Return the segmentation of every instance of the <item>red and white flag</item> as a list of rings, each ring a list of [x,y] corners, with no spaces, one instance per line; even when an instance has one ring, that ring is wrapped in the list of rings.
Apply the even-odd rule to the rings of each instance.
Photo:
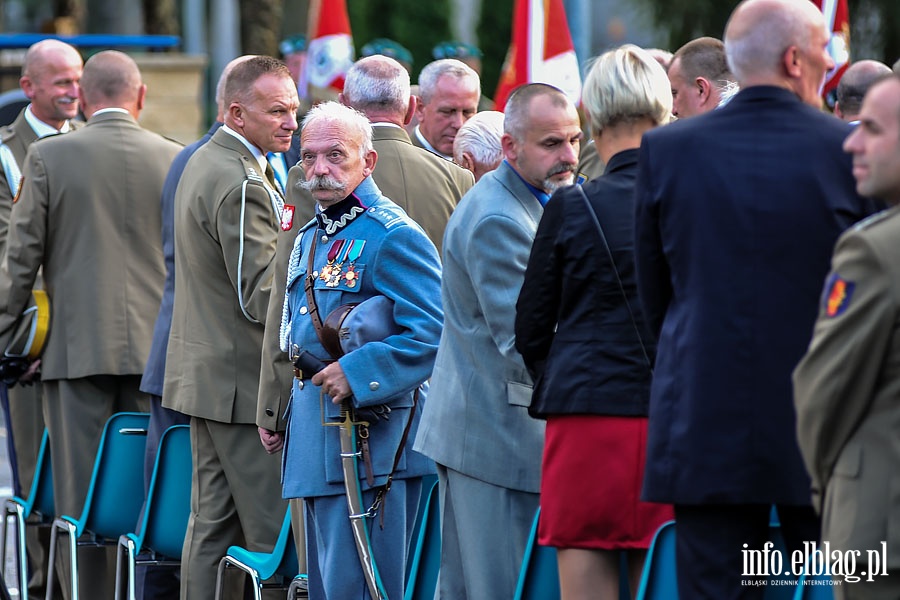
[[[580,101],[581,87],[580,69],[574,48],[562,0],[517,0],[514,9],[512,39],[506,58],[494,100],[498,110],[502,110],[510,93],[515,87],[527,83],[545,83],[559,88],[576,104]]]
[[[336,92],[342,92],[345,76],[354,60],[354,53],[349,18],[345,0],[311,0],[309,8],[309,41],[303,79],[300,83],[300,87],[327,89]]]
[[[823,13],[828,29],[831,33],[828,50],[835,64],[835,68],[829,71],[826,75],[822,92],[824,96],[837,87],[841,77],[849,64],[849,50],[850,34],[848,5],[847,0],[811,0]]]

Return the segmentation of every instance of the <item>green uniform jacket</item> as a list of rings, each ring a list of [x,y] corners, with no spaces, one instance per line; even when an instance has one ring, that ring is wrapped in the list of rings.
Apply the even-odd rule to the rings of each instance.
[[[900,209],[896,208],[878,214],[844,233],[837,243],[810,347],[793,374],[799,446],[812,480],[814,506],[822,513],[822,539],[840,551],[859,550],[864,561],[868,550],[881,552],[881,541],[887,541],[887,567],[892,571],[900,567],[900,443],[900,263],[897,259],[897,241],[900,237]]]
[[[128,113],[108,112],[93,116],[85,127],[66,135],[49,137],[32,143],[26,157],[20,195],[11,212],[6,258],[0,267],[0,332],[6,332],[28,302],[39,267],[43,267],[44,286],[51,299],[51,326],[42,360],[43,380],[80,378],[95,375],[141,375],[146,361],[165,276],[160,237],[161,220],[159,199],[165,175],[180,146],[140,127]]]
[[[260,171],[259,163],[246,146],[222,127],[189,160],[178,186],[175,204],[175,292],[172,323],[167,352],[163,405],[191,416],[226,423],[255,423],[264,325],[275,267],[276,236],[279,227],[281,198]]]

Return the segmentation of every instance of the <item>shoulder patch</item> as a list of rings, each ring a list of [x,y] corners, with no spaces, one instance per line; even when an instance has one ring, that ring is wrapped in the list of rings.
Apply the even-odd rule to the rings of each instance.
[[[855,287],[855,283],[845,279],[836,273],[832,273],[827,279],[823,295],[823,310],[825,315],[831,318],[836,317],[842,314],[846,311],[850,304]]]

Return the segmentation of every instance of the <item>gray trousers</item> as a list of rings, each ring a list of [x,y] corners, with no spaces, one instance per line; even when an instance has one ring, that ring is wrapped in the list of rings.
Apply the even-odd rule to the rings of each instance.
[[[440,570],[435,596],[437,600],[472,600],[513,598],[522,561],[535,514],[539,504],[539,494],[508,489],[475,479],[441,465],[437,465],[440,496],[442,545]]]

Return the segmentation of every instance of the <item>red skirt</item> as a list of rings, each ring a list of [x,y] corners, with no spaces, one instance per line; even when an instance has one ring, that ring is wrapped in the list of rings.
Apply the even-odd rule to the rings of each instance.
[[[621,549],[647,549],[660,525],[675,517],[671,505],[642,502],[640,498],[646,453],[647,418],[582,415],[551,416],[547,421],[542,470],[541,497],[541,514],[538,540],[541,545],[563,548],[576,548],[610,550]]]

